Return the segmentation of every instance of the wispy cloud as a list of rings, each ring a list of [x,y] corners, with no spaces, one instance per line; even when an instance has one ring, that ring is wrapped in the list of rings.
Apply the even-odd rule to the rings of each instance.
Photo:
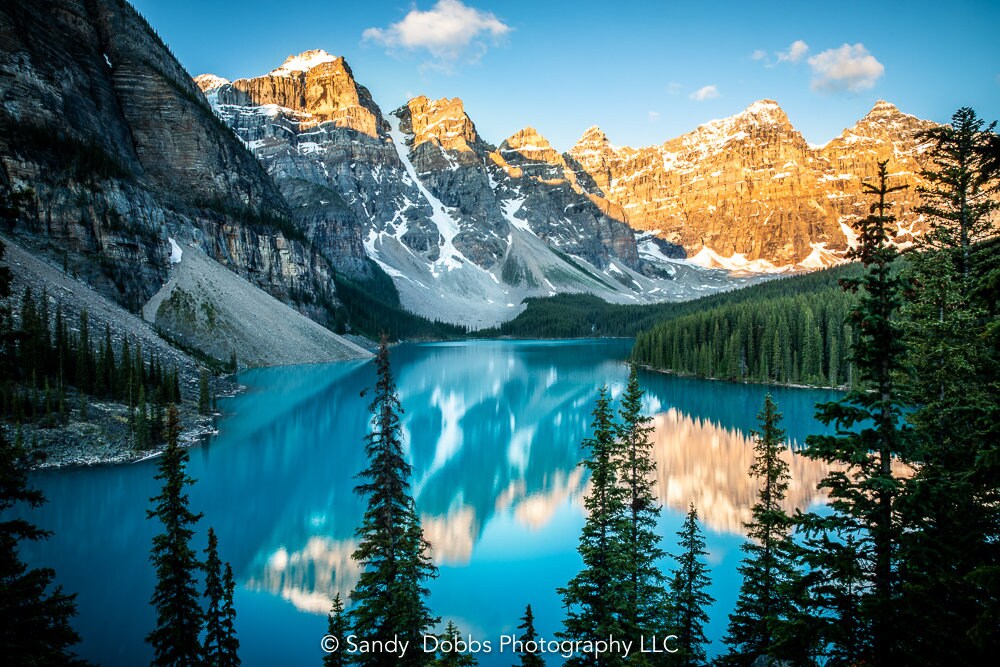
[[[717,86],[713,84],[714,85],[707,85],[691,93],[688,98],[699,102],[717,98],[720,96]]]
[[[751,59],[757,61],[765,60],[767,57],[767,51],[763,49],[755,49],[751,54]]]
[[[855,93],[872,88],[878,79],[884,74],[885,68],[861,43],[850,45],[846,43],[835,49],[829,49],[809,58],[808,61],[814,76],[810,85],[814,91],[826,93],[848,92]]]
[[[797,63],[809,52],[809,46],[802,40],[796,40],[784,51],[780,51],[775,54],[778,62],[786,62]]]
[[[682,85],[677,82],[668,82],[666,90],[669,95],[676,95],[680,93],[682,89]]]
[[[648,111],[648,119],[650,123],[656,122],[660,119],[661,115],[659,111]]]
[[[461,0],[438,0],[431,9],[424,11],[414,8],[400,21],[385,28],[370,27],[363,31],[362,41],[381,44],[391,51],[402,50],[414,52],[425,51],[433,57],[435,65],[443,69],[449,69],[459,60],[477,61],[485,52],[490,44],[495,44],[513,29],[490,12],[466,6]]]

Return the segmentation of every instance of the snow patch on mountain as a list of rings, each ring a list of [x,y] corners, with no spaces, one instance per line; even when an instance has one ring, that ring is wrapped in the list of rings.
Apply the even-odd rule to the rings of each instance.
[[[460,267],[468,261],[454,245],[454,238],[459,232],[459,223],[448,212],[443,203],[432,194],[421,182],[409,156],[404,134],[400,128],[400,120],[397,116],[389,114],[386,118],[390,126],[389,134],[393,142],[396,152],[408,175],[432,209],[431,220],[436,226],[442,239],[439,258],[434,263],[431,270],[432,274],[437,278],[439,269],[450,271]]]

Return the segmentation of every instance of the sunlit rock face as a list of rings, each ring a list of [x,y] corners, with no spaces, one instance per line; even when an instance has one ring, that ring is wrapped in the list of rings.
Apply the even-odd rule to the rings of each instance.
[[[913,208],[919,201],[915,188],[920,182],[918,171],[928,166],[927,147],[915,134],[937,125],[902,113],[891,104],[879,101],[864,119],[824,146],[810,146],[775,101],[762,99],[732,117],[711,121],[686,134],[653,147],[636,148],[614,146],[599,128],[590,128],[566,155],[581,186],[621,207],[633,228],[655,231],[658,236],[682,245],[689,256],[702,265],[739,270],[770,271],[789,264],[813,269],[841,260],[841,252],[854,240],[849,225],[866,214],[870,197],[862,193],[861,182],[874,176],[878,160],[888,160],[893,184],[911,187],[890,197],[900,221],[896,244],[907,245],[924,226]]]

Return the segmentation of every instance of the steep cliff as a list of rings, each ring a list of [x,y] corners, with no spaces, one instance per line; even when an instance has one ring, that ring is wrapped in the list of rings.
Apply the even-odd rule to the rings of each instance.
[[[280,299],[293,302],[321,322],[330,319],[329,309],[317,303],[335,304],[328,259],[313,250],[294,223],[288,204],[252,154],[219,122],[193,82],[152,29],[124,0],[25,0],[0,6],[0,188],[31,193],[13,232],[37,250],[54,257],[70,271],[135,312],[166,282],[170,252],[168,234],[197,243],[209,256]]]

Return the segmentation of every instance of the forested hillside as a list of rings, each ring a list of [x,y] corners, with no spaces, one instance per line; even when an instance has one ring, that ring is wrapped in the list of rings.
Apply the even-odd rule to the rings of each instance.
[[[806,274],[801,274],[761,283],[740,289],[685,302],[648,305],[628,305],[610,304],[590,295],[559,295],[552,297],[526,300],[527,308],[516,318],[493,329],[477,332],[480,336],[508,336],[520,338],[615,337],[635,336],[661,322],[719,307],[806,294],[837,287],[839,278],[856,274],[858,269],[851,264]]]

